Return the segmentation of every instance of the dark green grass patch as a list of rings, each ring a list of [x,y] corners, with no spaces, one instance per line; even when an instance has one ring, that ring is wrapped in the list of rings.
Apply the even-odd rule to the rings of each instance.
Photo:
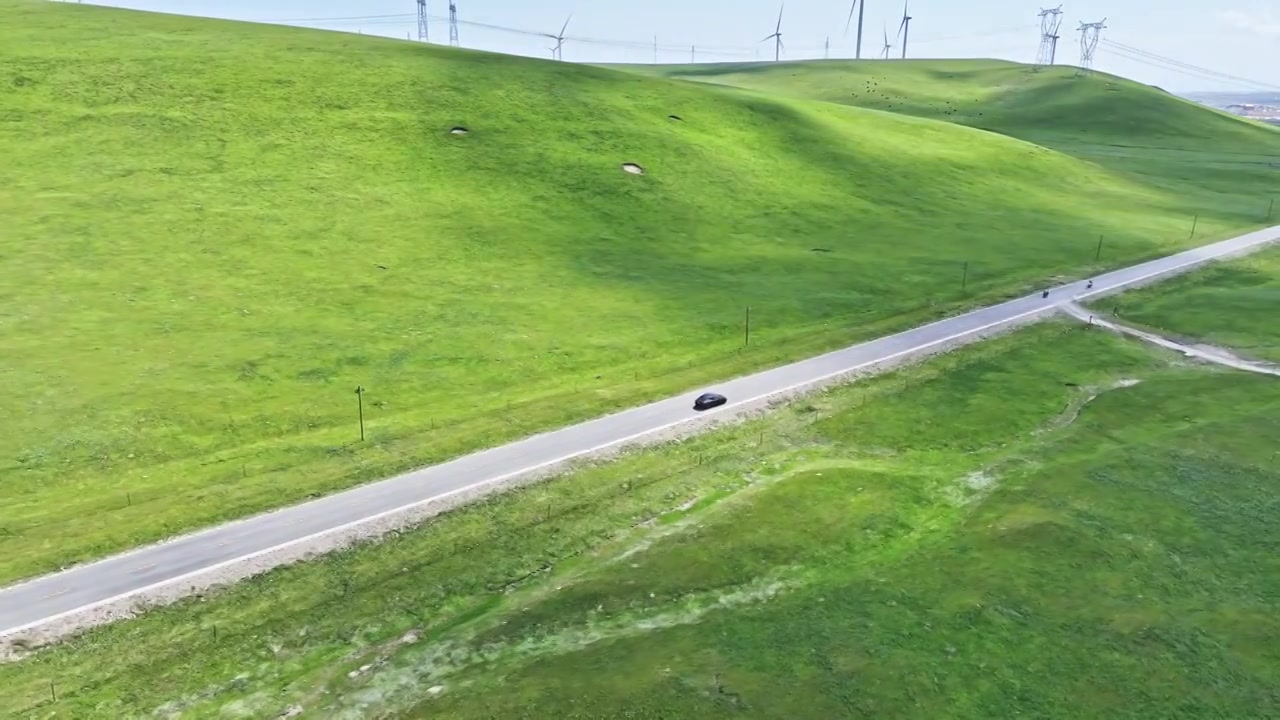
[[[190,717],[272,716],[295,703],[318,717],[664,716],[853,717],[1262,717],[1280,710],[1276,566],[1277,424],[1266,421],[1278,398],[1270,378],[1180,367],[1136,344],[1072,324],[1051,323],[913,368],[812,397],[765,419],[583,471],[461,510],[394,540],[276,572],[223,592],[107,628],[0,669],[6,712],[116,717],[183,711]],[[61,699],[48,699],[52,679]]]

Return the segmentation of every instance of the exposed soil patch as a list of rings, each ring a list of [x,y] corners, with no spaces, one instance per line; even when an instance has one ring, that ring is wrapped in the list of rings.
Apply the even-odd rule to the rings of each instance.
[[[1104,387],[1087,387],[1081,388],[1084,392],[1071,400],[1063,412],[1043,427],[1036,430],[1031,434],[1039,435],[1061,429],[1074,423],[1086,406],[1102,394],[1109,391],[1131,387],[1140,383],[1139,379],[1125,378]]]
[[[944,499],[957,506],[970,505],[983,499],[997,487],[998,481],[996,477],[984,469],[970,474],[949,484],[943,485],[939,489]]]

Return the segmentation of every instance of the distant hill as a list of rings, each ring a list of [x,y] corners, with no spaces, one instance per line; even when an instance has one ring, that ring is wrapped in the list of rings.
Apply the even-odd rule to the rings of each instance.
[[[1273,92],[1257,91],[1253,92],[1205,92],[1185,93],[1184,97],[1199,102],[1220,108],[1232,105],[1255,104],[1270,105],[1280,105],[1280,92]]]
[[[939,119],[1038,142],[1117,143],[1203,148],[1207,141],[1216,149],[1242,152],[1280,153],[1280,135],[1224,113],[1219,113],[1153,87],[1101,72],[1078,78],[1076,69],[1062,66],[1045,69],[1000,60],[936,60],[868,61],[829,60],[779,63],[768,62],[694,65],[626,66],[638,72],[767,91],[773,93]]]

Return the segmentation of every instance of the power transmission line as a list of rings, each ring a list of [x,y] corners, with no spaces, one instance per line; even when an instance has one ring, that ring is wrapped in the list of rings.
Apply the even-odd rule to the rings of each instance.
[[[266,23],[319,22],[377,20],[396,19],[403,21],[410,21],[416,18],[416,13],[403,13],[401,14],[350,16],[344,16],[336,17],[332,16],[304,18],[264,19],[245,19],[246,22]]]
[[[1103,46],[1101,50],[1110,56],[1172,73],[1199,80],[1213,82],[1226,82],[1250,89],[1280,90],[1280,86],[1268,85],[1254,81],[1238,80],[1212,73],[1191,70],[1175,65],[1158,61],[1111,47]]]
[[[1014,34],[1023,34],[1027,29],[1036,26],[1031,24],[1022,24],[1017,26],[1010,26],[1003,29],[960,35],[933,37],[928,37],[912,41],[917,44],[924,44],[973,39]]]
[[[404,26],[418,21],[421,40],[426,38],[430,22],[451,22],[451,44],[455,43],[453,26],[463,26],[527,37],[547,37],[548,33],[483,22],[456,19],[456,4],[451,2],[450,17],[412,13],[253,19],[245,20],[249,22],[280,24],[315,24],[375,26],[388,25]],[[1280,85],[1231,74],[1192,64],[1108,39],[1099,38],[1094,47],[1118,58],[1197,79],[1216,81],[1269,90],[1280,90]],[[696,62],[700,56],[732,58],[749,58],[757,53],[748,46],[710,45],[657,45],[657,49],[664,52],[690,52],[690,62]],[[967,40],[1026,32],[1031,23],[984,32],[912,39],[913,44],[927,44]],[[653,42],[565,35],[563,41],[627,49],[653,49]],[[829,52],[829,41],[821,45],[794,49]],[[861,9],[861,0],[857,0],[850,9]],[[1049,58],[1051,62],[1057,47],[1051,47]],[[425,0],[421,0],[421,8],[425,9]]]
[[[1041,41],[1035,64],[1040,67],[1054,65],[1057,41],[1061,38],[1058,34],[1062,21],[1062,8],[1060,4],[1057,8],[1049,9],[1041,9],[1039,14],[1040,24]]]
[[[414,13],[395,14],[254,19],[249,22],[280,24],[296,24],[304,26],[357,26],[361,27],[398,26],[403,28],[421,20],[429,28],[429,24],[450,22],[451,17],[432,14],[428,12],[421,19]],[[692,54],[695,59],[707,58],[746,59],[759,56],[756,48],[740,45],[706,45],[698,43]],[[911,38],[912,45],[929,44],[969,40],[1025,32],[1030,23],[983,32],[918,38]],[[623,49],[653,51],[653,40],[646,41],[580,36],[566,33],[563,41]],[[549,33],[503,25],[457,18],[457,26],[530,38],[547,38]],[[691,46],[686,44],[672,45],[659,43],[659,52],[674,53],[690,52]],[[794,52],[820,53],[826,49],[825,43],[792,48],[783,47]],[[840,46],[833,42],[830,49],[835,50]]]
[[[1105,20],[1093,23],[1079,23],[1081,55],[1078,74],[1083,75],[1091,72],[1096,49],[1100,39],[1101,30],[1106,29]]]
[[[458,29],[458,24],[457,7],[454,0],[450,0],[449,5],[449,27],[450,31],[449,44],[454,47],[460,47],[460,39]]]
[[[1210,75],[1190,71],[1171,65],[1150,60],[1137,55],[1132,55],[1125,52],[1103,46],[1101,50],[1113,57],[1140,64],[1157,69],[1204,81],[1221,81],[1221,78],[1216,78]]]
[[[1151,52],[1129,45],[1109,40],[1102,40],[1101,45],[1108,51],[1146,64],[1159,66],[1169,70],[1191,76],[1199,75],[1209,79],[1222,80],[1274,90],[1280,90],[1280,86],[1226,73],[1187,63]]]

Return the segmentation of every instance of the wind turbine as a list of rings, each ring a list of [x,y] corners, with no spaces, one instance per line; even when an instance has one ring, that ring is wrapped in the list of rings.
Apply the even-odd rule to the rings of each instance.
[[[884,28],[884,44],[882,50],[882,58],[887,60],[889,57],[889,53],[892,48],[892,45],[889,40],[887,33],[887,25]]]
[[[564,34],[568,25],[572,18],[572,13],[565,23],[558,35],[544,34],[544,36],[556,41],[556,45],[551,49],[554,59],[562,60],[562,49],[565,38]]]
[[[780,9],[775,33],[765,37],[759,42],[764,42],[772,39],[775,40],[775,62],[780,61],[780,53],[783,48],[781,29],[781,21],[785,7],[784,2]]]
[[[861,59],[861,53],[863,34],[863,25],[865,10],[865,0],[854,0],[851,6],[845,32],[847,36],[856,9],[858,12],[858,17],[855,59]]]
[[[899,30],[899,34],[902,39],[902,59],[906,59],[907,49],[907,42],[909,30],[909,24],[912,18],[908,13],[908,0],[904,0],[904,12]]]

